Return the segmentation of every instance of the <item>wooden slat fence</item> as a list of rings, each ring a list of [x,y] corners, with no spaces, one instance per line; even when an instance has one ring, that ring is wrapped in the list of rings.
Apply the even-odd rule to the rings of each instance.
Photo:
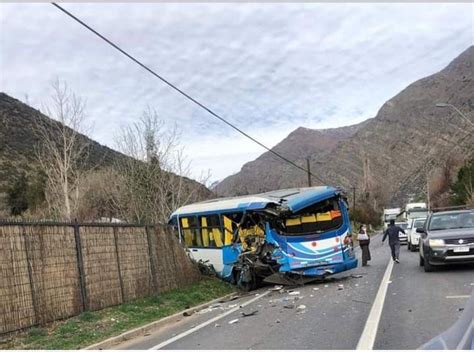
[[[86,310],[96,310],[115,305],[139,298],[154,295],[185,286],[200,279],[200,273],[190,260],[170,228],[162,225],[146,225],[56,223],[0,222],[0,334],[77,315]]]

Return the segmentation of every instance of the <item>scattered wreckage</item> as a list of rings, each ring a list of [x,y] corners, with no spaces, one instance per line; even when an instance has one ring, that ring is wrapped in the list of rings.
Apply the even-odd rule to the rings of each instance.
[[[187,205],[176,210],[171,216],[169,221],[176,229],[180,241],[202,270],[238,285],[242,290],[251,290],[257,287],[262,281],[279,284],[291,285],[304,283],[357,267],[357,260],[353,252],[347,202],[342,191],[336,188],[325,186],[316,187],[288,189],[240,197],[218,199]]]

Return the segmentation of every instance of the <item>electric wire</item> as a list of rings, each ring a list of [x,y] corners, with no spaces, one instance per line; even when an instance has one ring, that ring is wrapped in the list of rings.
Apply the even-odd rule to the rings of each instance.
[[[173,89],[198,106],[206,111],[211,115],[235,130],[244,136],[276,156],[286,162],[310,175],[312,177],[324,184],[325,184],[324,180],[310,172],[310,171],[283,156],[256,139],[238,127],[231,123],[197,100],[179,88],[144,64],[140,61],[113,42],[97,31],[80,19],[56,3],[52,2],[51,4],[68,16],[84,27],[104,41],[131,60],[151,74]]]

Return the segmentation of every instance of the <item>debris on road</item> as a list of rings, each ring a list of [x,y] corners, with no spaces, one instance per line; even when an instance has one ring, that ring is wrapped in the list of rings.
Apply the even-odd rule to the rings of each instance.
[[[194,311],[185,311],[184,313],[183,311],[183,316],[188,317],[194,314]]]
[[[216,327],[220,327],[221,325],[217,323],[213,326]]]
[[[275,285],[274,287],[269,290],[272,291],[279,291],[283,289],[283,286],[279,285]]]
[[[287,304],[283,306],[283,308],[292,309],[296,308],[295,307],[295,305],[293,304]]]
[[[306,305],[300,305],[296,308],[297,310],[298,311],[304,311],[306,309]]]
[[[369,304],[371,303],[369,302],[364,301],[353,299],[352,299],[352,301],[360,303]]]
[[[354,278],[361,278],[364,276],[360,274],[351,274],[351,277]]]
[[[408,312],[412,312],[412,309],[408,309]]]
[[[339,284],[338,286],[338,290],[343,290],[344,289],[344,285],[343,284]]]
[[[231,325],[237,323],[239,320],[240,319],[235,319],[230,321],[227,323]]]
[[[281,322],[280,321],[278,318],[276,321],[277,324]]]
[[[312,294],[311,293],[309,297],[313,298],[315,296]]]
[[[388,284],[392,283],[391,279],[390,281],[389,279]],[[367,281],[367,283],[368,283],[368,282]]]
[[[298,291],[290,291],[288,294],[291,296],[300,295],[300,292]]]
[[[458,311],[464,311],[464,308],[458,308]]]
[[[252,310],[254,311],[246,312],[241,312],[242,316],[247,317],[255,315],[258,311],[259,310]]]
[[[318,291],[320,289],[318,287],[314,287],[313,289],[314,291]]]
[[[325,288],[328,288],[330,286],[328,285],[324,285]]]
[[[237,294],[235,295],[234,295],[226,299],[218,301],[220,302],[218,303],[223,303],[233,301],[242,297],[241,295]]]

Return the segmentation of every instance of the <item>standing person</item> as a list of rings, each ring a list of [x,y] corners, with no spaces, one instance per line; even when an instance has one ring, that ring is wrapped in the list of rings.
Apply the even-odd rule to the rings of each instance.
[[[399,263],[400,242],[399,237],[399,232],[403,232],[405,235],[405,231],[401,228],[400,227],[395,225],[395,220],[390,220],[390,222],[389,226],[386,230],[383,237],[382,241],[383,243],[388,235],[389,241],[389,245],[391,249],[392,259],[397,263]]]
[[[362,266],[368,266],[367,261],[371,261],[370,249],[369,251],[370,238],[367,233],[367,230],[366,225],[362,224],[360,227],[358,235],[358,239],[362,252]]]

